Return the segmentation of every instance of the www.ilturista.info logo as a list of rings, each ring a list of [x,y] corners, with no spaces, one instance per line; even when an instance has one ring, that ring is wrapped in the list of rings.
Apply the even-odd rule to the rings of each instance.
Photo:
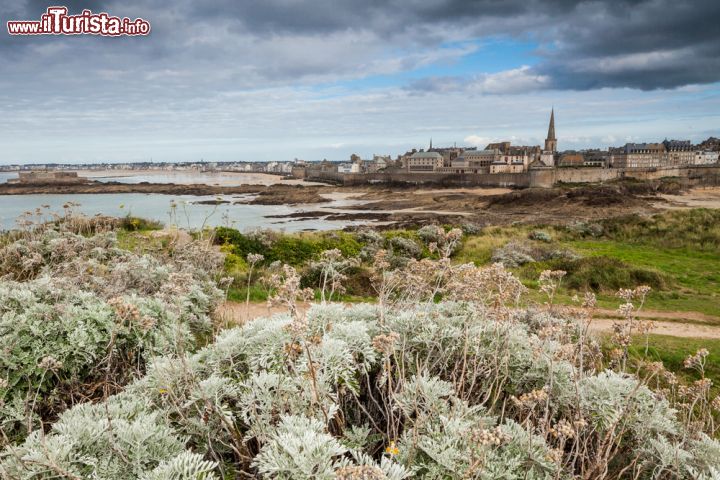
[[[134,20],[112,16],[104,12],[96,14],[85,8],[80,15],[68,15],[68,7],[60,6],[49,7],[39,21],[8,21],[7,26],[9,35],[73,35],[86,34],[108,36],[123,36],[148,35],[150,31],[150,23],[142,18],[138,18]]]

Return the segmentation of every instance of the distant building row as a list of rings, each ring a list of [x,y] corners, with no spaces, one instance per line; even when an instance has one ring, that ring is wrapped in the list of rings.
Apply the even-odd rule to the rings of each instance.
[[[714,151],[698,149],[689,141],[666,140],[660,143],[629,143],[622,147],[609,149],[609,165],[615,168],[649,168],[665,166],[696,165],[704,165],[718,163],[718,152]]]
[[[611,148],[607,151],[593,150],[588,150],[577,152],[564,152],[559,158],[557,167],[579,167],[588,166],[622,168],[651,168],[690,165],[709,165],[718,163],[720,152],[703,148],[699,146],[694,146],[688,141],[677,141],[673,140],[659,143],[629,143],[622,147]]]
[[[233,172],[291,174],[293,167],[300,161],[296,160],[292,162],[280,162],[276,161],[264,162],[154,162],[117,163],[77,164],[59,164],[55,163],[43,164],[30,164],[24,165],[16,164],[0,166],[0,171],[14,172],[31,171],[64,171],[87,170],[93,171],[116,170],[138,170],[196,172],[213,172],[218,171]]]
[[[500,142],[487,145],[484,150],[472,149],[459,149],[455,148],[433,149],[431,141],[428,151],[416,152],[402,160],[404,168],[410,172],[431,172],[465,174],[490,173],[520,173],[526,171],[530,168],[550,168],[556,166],[557,156],[557,140],[555,132],[554,109],[550,117],[548,132],[545,142],[544,148],[537,146],[512,146],[510,142]]]

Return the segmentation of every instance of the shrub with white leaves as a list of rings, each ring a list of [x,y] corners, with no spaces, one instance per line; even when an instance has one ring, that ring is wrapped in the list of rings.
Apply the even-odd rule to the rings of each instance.
[[[0,281],[0,378],[4,379],[0,393],[0,426],[7,439],[22,438],[70,406],[117,392],[123,385],[143,374],[145,365],[155,357],[194,349],[198,339],[208,335],[213,330],[209,315],[224,296],[212,277],[213,272],[198,268],[180,255],[174,260],[133,252],[119,248],[115,234],[110,232],[85,237],[66,231],[48,230],[27,238],[22,238],[0,249],[0,269],[5,275]],[[20,267],[14,263],[19,250],[35,263]]]
[[[160,478],[391,479],[490,479],[714,478],[720,470],[720,443],[712,438],[713,422],[700,414],[709,409],[709,384],[705,377],[691,387],[660,389],[654,375],[663,375],[658,365],[649,377],[628,373],[627,363],[607,362],[586,330],[595,299],[589,298],[577,309],[562,309],[551,304],[526,310],[520,301],[526,289],[501,263],[486,267],[449,262],[449,246],[459,241],[459,231],[436,232],[445,239],[433,246],[441,259],[409,260],[406,267],[393,269],[384,250],[377,250],[374,263],[380,303],[351,306],[324,303],[304,312],[296,306],[298,299],[306,298],[296,271],[288,266],[275,276],[274,303],[284,305],[289,311],[219,332],[212,343],[196,351],[178,346],[191,341],[194,322],[213,301],[183,272],[153,270],[149,278],[128,273],[125,285],[134,290],[109,299],[104,288],[64,292],[40,275],[32,278],[34,289],[9,288],[5,294],[9,324],[20,316],[52,317],[50,301],[63,306],[53,325],[58,335],[75,334],[80,348],[43,349],[32,343],[33,362],[21,377],[38,382],[71,378],[68,372],[82,371],[86,361],[112,366],[99,348],[109,326],[113,339],[154,336],[130,351],[148,364],[145,373],[118,392],[67,409],[53,425],[46,425],[0,451],[0,478]],[[565,272],[543,272],[543,291],[552,298]],[[703,350],[687,361],[689,367],[704,366]],[[42,405],[56,397],[39,388],[37,397]],[[172,303],[174,288],[184,293],[184,302]],[[702,408],[681,406],[693,397]],[[37,297],[39,306],[30,310],[25,303]],[[22,409],[15,410],[15,421],[23,423]],[[3,382],[0,393],[16,387]],[[74,322],[90,318],[77,330]]]

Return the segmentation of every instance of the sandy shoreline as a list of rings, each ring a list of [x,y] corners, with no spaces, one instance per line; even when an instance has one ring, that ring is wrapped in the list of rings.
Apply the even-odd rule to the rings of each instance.
[[[322,185],[315,182],[305,182],[299,179],[287,179],[280,175],[250,172],[202,172],[189,170],[185,171],[141,170],[77,170],[79,176],[95,180],[115,178],[144,177],[165,177],[169,181],[157,183],[171,183],[179,185],[197,184],[199,183],[218,186],[261,185],[267,186],[272,185]]]
[[[662,204],[655,204],[657,208],[672,209],[705,208],[720,208],[720,187],[695,187],[686,192],[678,195],[663,194],[659,195],[665,202]]]

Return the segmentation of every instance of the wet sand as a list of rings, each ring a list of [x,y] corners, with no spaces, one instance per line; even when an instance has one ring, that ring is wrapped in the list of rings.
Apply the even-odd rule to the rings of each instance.
[[[664,194],[658,196],[664,200],[664,202],[653,203],[657,208],[668,209],[712,208],[720,208],[720,187],[695,187],[684,193],[676,195]]]

